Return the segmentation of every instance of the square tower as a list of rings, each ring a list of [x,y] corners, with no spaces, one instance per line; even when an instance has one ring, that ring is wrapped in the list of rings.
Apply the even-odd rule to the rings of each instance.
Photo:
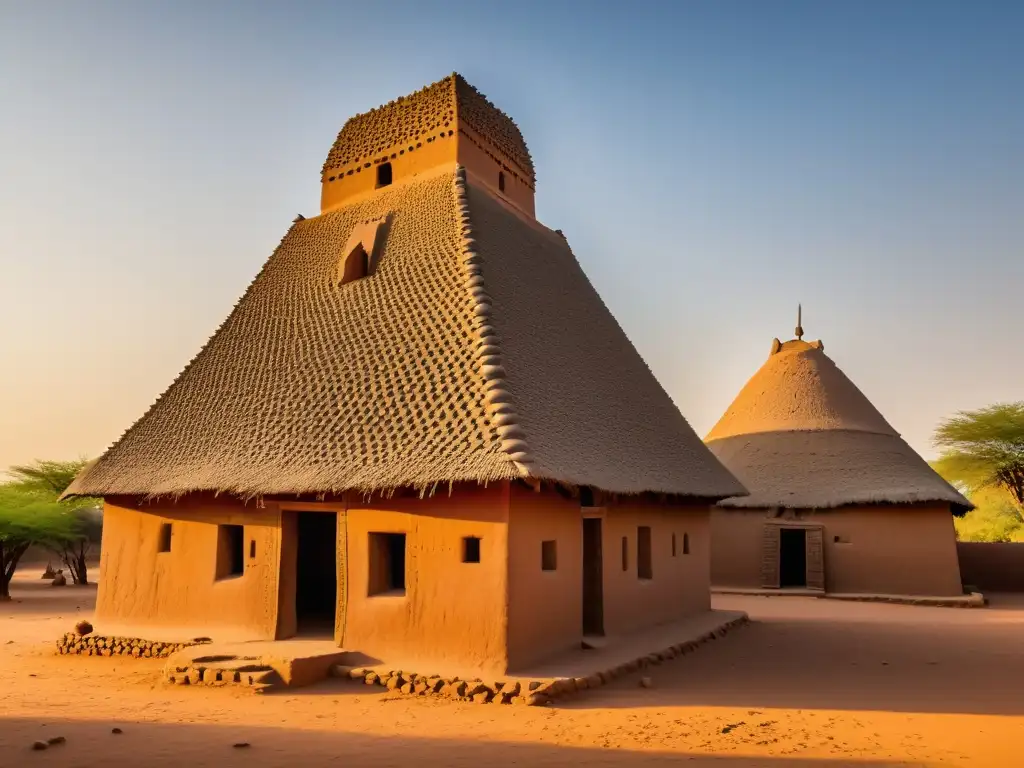
[[[521,132],[511,118],[496,107],[458,74],[453,74],[410,95],[349,119],[342,128],[323,166],[321,211],[326,212],[437,167],[459,163],[477,181],[530,217],[534,217],[535,174],[532,160]]]

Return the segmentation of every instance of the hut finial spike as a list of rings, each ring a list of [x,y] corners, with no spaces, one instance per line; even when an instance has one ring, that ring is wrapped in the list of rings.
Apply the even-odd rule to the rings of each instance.
[[[802,326],[802,305],[798,303],[798,316],[797,325],[795,329],[796,338],[801,341],[804,334]]]

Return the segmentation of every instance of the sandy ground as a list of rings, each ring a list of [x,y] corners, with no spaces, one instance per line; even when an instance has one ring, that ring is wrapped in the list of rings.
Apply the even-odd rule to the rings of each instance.
[[[93,588],[50,589],[31,572],[17,579],[12,603],[0,604],[0,766],[290,766],[562,766],[712,766],[716,768],[894,765],[1024,766],[1024,596],[995,597],[992,609],[968,610],[832,602],[805,598],[719,597],[715,607],[749,611],[754,623],[689,655],[649,671],[654,688],[639,688],[638,675],[556,707],[529,708],[466,704],[399,696],[334,679],[300,691],[260,696],[238,690],[169,687],[157,682],[161,661],[57,657],[52,641],[93,610]],[[64,735],[66,743],[41,752],[30,751],[32,741]]]

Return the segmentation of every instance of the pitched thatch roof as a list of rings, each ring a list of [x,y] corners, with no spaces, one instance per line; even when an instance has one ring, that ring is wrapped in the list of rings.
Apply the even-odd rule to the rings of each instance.
[[[751,492],[748,496],[722,501],[724,507],[828,508],[854,504],[945,502],[953,505],[957,514],[971,508],[971,504],[939,475],[908,445],[861,392],[824,352],[821,343],[796,340],[780,344],[776,339],[769,359],[752,377],[705,439],[709,448]]]
[[[453,74],[416,92],[349,119],[342,128],[322,168],[322,175],[372,159],[384,149],[418,141],[441,130],[455,131],[457,125],[467,125],[522,170],[531,186],[535,181],[535,171],[531,156],[521,132],[515,122],[457,73]]]
[[[717,499],[745,492],[693,432],[593,289],[563,238],[469,183],[455,166],[393,185],[346,207],[295,223],[229,317],[173,384],[126,434],[77,480],[68,493],[99,495],[154,495],[209,490],[247,495],[376,490],[449,482],[531,477],[626,494],[653,492]],[[336,275],[351,235],[378,217],[387,217],[386,232],[371,275],[339,287]]]

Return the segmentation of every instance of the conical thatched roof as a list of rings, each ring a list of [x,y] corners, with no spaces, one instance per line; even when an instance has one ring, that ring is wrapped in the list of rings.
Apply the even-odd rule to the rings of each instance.
[[[528,477],[628,494],[655,492],[716,500],[745,492],[692,431],[591,286],[564,238],[473,185],[455,165],[397,183],[345,207],[295,222],[224,324],[149,411],[75,483],[68,493],[98,495],[158,495],[210,490],[246,495],[381,490],[439,483]],[[370,276],[338,286],[339,263],[354,232],[383,217],[387,224]]]
[[[821,342],[790,341],[782,344],[775,340],[768,360],[748,382],[704,441],[711,450],[750,491],[750,495],[721,502],[726,507],[828,508],[854,504],[944,502],[954,505],[957,514],[971,507],[970,502],[943,480],[901,437],[853,383],[824,352]]]

